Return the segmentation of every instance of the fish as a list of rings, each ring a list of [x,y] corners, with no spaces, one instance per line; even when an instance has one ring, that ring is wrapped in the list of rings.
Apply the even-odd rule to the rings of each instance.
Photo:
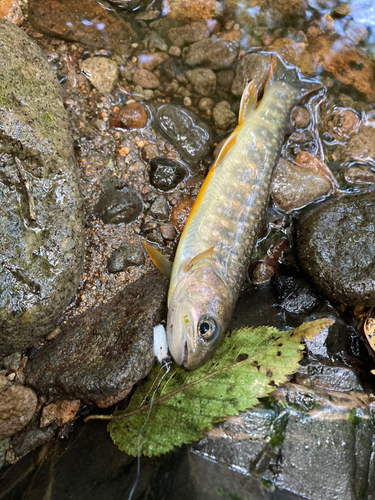
[[[290,112],[302,96],[323,86],[317,81],[303,78],[295,68],[272,56],[269,76],[262,98],[259,103],[254,81],[247,83],[241,100],[238,125],[227,139],[201,187],[181,236],[171,270],[165,270],[169,265],[153,259],[158,267],[171,273],[168,295],[168,312],[166,332],[169,350],[175,362],[190,370],[200,367],[212,356],[226,333],[245,279],[253,250],[263,223],[269,199],[273,171],[279,157]]]

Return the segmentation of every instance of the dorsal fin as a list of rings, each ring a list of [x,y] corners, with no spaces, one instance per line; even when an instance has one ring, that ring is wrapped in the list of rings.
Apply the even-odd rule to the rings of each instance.
[[[206,250],[202,252],[193,258],[187,265],[184,270],[186,272],[190,270],[192,266],[201,260],[205,258],[211,258],[212,256],[213,251],[215,247],[215,245],[213,245],[213,246]]]
[[[172,263],[166,259],[166,257],[162,255],[159,251],[150,245],[144,240],[143,243],[151,260],[156,266],[167,278],[171,278]]]
[[[246,84],[241,100],[239,115],[239,126],[248,119],[251,114],[255,109],[257,102],[257,98],[258,98],[254,80],[253,80]]]

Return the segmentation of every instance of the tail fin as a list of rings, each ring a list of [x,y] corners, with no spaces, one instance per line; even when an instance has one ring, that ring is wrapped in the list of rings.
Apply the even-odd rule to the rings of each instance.
[[[265,93],[268,87],[272,87],[273,84],[283,82],[294,89],[299,91],[298,98],[301,98],[319,90],[323,88],[323,86],[319,80],[311,78],[307,78],[294,66],[286,62],[279,54],[272,52],[269,77],[266,84]]]

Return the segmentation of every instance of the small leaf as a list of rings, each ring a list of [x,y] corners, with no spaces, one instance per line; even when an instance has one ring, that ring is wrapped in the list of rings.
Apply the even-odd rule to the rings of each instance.
[[[112,439],[121,451],[134,456],[138,455],[138,443],[140,432],[150,408],[150,401],[155,388],[158,387],[154,399],[150,418],[142,433],[141,446],[141,454],[148,456],[158,455],[171,451],[174,447],[190,443],[202,437],[204,432],[212,428],[213,423],[224,420],[226,416],[234,415],[257,404],[259,399],[266,396],[274,390],[275,386],[286,381],[288,375],[296,371],[302,358],[304,346],[301,342],[305,337],[309,340],[334,322],[330,319],[321,319],[301,325],[294,330],[281,332],[274,328],[265,326],[254,329],[247,328],[232,332],[231,336],[226,338],[210,361],[200,368],[190,372],[173,364],[170,372],[161,380],[161,376],[166,373],[156,365],[136,391],[127,410],[116,414],[108,427]]]

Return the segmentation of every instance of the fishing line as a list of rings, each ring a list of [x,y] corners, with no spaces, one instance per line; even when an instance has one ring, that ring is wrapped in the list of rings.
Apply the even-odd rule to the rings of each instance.
[[[139,482],[140,476],[141,441],[143,432],[149,420],[153,405],[154,398],[165,377],[170,371],[171,360],[168,353],[168,346],[167,348],[165,329],[162,324],[154,328],[154,351],[157,358],[161,365],[160,372],[164,368],[165,372],[153,391],[148,412],[145,420],[139,434],[137,446],[137,470],[136,479],[130,492],[128,500],[132,500],[133,495]]]

